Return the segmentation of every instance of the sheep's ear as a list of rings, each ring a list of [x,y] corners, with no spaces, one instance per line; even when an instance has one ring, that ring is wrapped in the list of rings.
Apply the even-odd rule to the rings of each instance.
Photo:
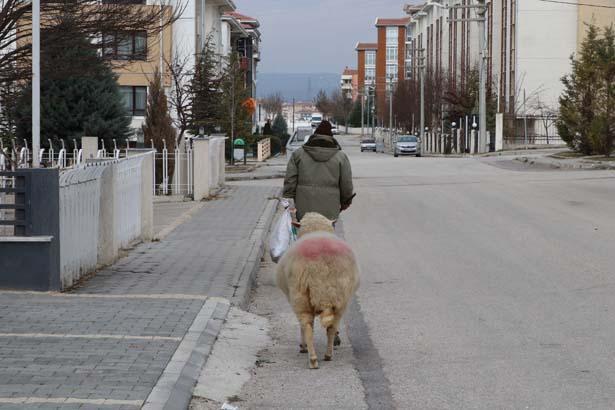
[[[330,225],[334,225],[337,221],[337,219],[333,219],[335,220],[330,220],[328,221],[332,224]]]

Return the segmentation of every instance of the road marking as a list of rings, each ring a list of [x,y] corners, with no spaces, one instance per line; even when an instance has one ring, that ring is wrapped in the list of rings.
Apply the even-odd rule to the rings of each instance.
[[[48,296],[56,298],[81,298],[104,299],[146,299],[161,300],[165,299],[186,300],[200,300],[204,301],[210,298],[205,295],[177,294],[94,294],[82,293],[78,294],[74,293],[46,292],[24,291],[0,291],[0,295],[25,295]]]
[[[13,338],[62,338],[101,339],[133,340],[162,341],[173,341],[178,342],[182,340],[182,337],[155,336],[146,336],[102,334],[62,334],[40,333],[0,333],[0,337]]]
[[[143,400],[126,400],[104,399],[87,399],[66,397],[50,398],[28,397],[14,397],[10,398],[4,397],[0,397],[0,404],[79,404],[92,405],[115,406],[132,406],[139,407],[143,404]]]

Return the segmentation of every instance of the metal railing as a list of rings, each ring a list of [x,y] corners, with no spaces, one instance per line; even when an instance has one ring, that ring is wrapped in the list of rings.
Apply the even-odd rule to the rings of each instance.
[[[183,148],[176,146],[171,152],[164,143],[162,151],[158,153],[152,143],[152,148],[155,152],[154,171],[154,182],[153,191],[155,196],[180,195],[189,196],[193,194],[193,186],[194,170],[193,163],[194,157],[191,143],[187,142]]]

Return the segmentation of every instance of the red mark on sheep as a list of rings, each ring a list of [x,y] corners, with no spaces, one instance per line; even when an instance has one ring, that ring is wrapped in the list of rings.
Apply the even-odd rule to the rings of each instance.
[[[323,256],[327,256],[346,255],[352,252],[351,251],[350,247],[344,242],[340,240],[331,238],[311,238],[305,240],[298,244],[297,253],[303,257],[309,259],[316,259]]]

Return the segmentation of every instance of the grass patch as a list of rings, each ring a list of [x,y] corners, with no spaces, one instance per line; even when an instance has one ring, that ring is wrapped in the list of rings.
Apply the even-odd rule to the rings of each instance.
[[[611,162],[615,161],[615,157],[608,157],[601,156],[597,157],[592,157],[586,158],[593,161],[611,161]]]

